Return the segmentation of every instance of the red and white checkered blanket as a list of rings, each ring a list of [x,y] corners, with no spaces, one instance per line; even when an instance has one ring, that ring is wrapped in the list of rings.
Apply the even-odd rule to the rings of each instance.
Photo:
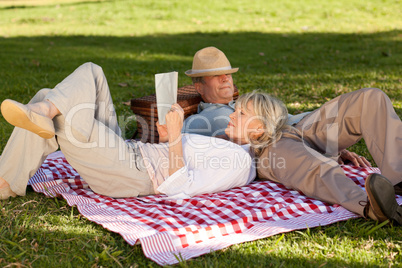
[[[83,216],[111,231],[119,233],[130,245],[140,242],[146,256],[161,265],[178,263],[178,259],[187,259],[227,247],[234,244],[268,237],[279,233],[325,225],[353,218],[360,217],[338,205],[332,205],[304,196],[299,192],[287,189],[283,185],[268,181],[256,182],[246,186],[215,194],[205,194],[185,200],[168,200],[159,195],[135,198],[115,199],[94,193],[67,162],[62,153],[58,152],[49,156],[35,175],[31,178],[30,183],[36,192],[41,192],[50,197],[61,196],[66,200],[70,206],[75,205]],[[356,168],[349,166],[342,166],[346,174],[359,185],[363,187],[365,178],[368,174],[380,171],[375,168]],[[397,200],[402,205],[402,196]]]

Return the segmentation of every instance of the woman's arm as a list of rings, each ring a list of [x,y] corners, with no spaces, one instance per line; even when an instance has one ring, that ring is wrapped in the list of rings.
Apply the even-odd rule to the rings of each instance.
[[[160,125],[158,120],[156,123],[157,130],[159,137],[159,143],[164,143],[168,142],[168,133],[166,124],[164,125]]]
[[[165,194],[174,199],[185,199],[197,195],[208,193],[214,193],[245,185],[255,178],[255,169],[252,158],[248,152],[239,146],[227,141],[212,138],[199,135],[195,135],[192,137],[182,137],[187,140],[184,146],[191,146],[190,150],[186,151],[189,155],[188,163],[181,169],[166,179],[157,189],[161,193]]]
[[[167,135],[169,146],[169,176],[170,176],[180,169],[184,167],[185,165],[183,158],[182,137],[181,131],[183,126],[184,112],[182,108],[177,104],[173,104],[171,110],[167,113],[166,118]]]

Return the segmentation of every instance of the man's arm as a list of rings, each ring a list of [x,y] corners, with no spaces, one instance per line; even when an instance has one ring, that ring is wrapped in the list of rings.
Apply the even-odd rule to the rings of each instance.
[[[203,109],[200,113],[192,115],[185,120],[184,123],[182,133],[186,133],[197,134],[207,136],[214,136],[223,135],[228,123],[230,119],[229,116],[234,110],[233,108],[227,105],[219,104],[204,104],[207,108]]]
[[[361,167],[371,167],[371,163],[364,157],[357,154],[349,151],[345,149],[340,152],[340,153],[338,161],[339,164],[343,164],[348,161],[352,162],[354,166]]]

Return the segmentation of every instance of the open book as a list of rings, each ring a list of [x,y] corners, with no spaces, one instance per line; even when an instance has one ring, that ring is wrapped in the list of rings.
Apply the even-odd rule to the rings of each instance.
[[[178,79],[178,72],[170,72],[168,73],[163,73],[155,74],[155,82],[156,98],[157,104],[158,118],[159,124],[164,125],[165,123],[165,117],[171,108],[172,104],[177,103]]]

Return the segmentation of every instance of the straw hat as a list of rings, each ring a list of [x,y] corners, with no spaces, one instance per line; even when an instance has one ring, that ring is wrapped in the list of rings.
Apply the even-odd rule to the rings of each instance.
[[[237,72],[239,68],[232,68],[229,61],[225,55],[222,51],[214,47],[206,47],[196,52],[195,56],[194,54],[192,69],[185,72],[186,75],[190,77],[199,77],[217,75],[225,74],[229,74]]]

